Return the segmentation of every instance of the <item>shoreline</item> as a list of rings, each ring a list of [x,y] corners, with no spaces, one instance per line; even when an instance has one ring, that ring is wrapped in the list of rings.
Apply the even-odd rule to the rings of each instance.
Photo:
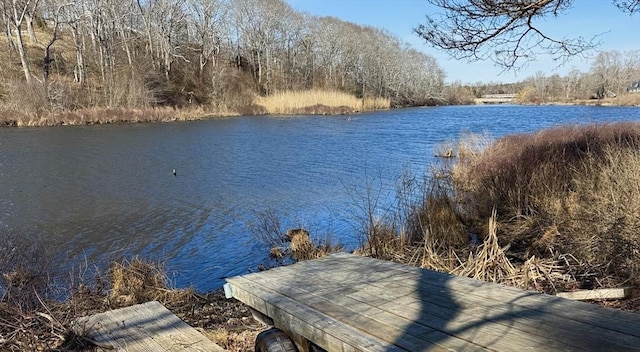
[[[328,106],[320,104],[315,104],[290,113],[269,113],[260,107],[253,107],[245,109],[244,113],[229,110],[209,111],[201,107],[189,108],[156,107],[152,108],[93,108],[36,116],[27,115],[14,111],[0,111],[0,127],[46,127],[69,126],[82,126],[116,124],[154,123],[196,121],[219,119],[226,119],[244,116],[289,116],[306,115],[329,116],[340,116],[370,112],[420,107],[422,106],[413,106],[391,107],[386,109],[354,110],[345,106]],[[573,102],[511,103],[507,105],[535,106],[579,106],[622,107],[639,108],[640,104],[619,104],[605,99],[601,101],[584,100]],[[501,105],[499,104],[475,104],[479,105]],[[463,105],[446,105],[450,106],[465,106]]]
[[[156,300],[189,325],[195,328],[213,342],[229,351],[244,351],[253,350],[256,336],[268,327],[253,318],[250,307],[239,301],[225,298],[224,291],[220,289],[204,293],[198,293],[189,288],[183,289],[160,287],[127,287],[105,291],[81,285],[68,299],[60,302],[48,302],[42,306],[29,311],[20,310],[4,302],[0,303],[0,316],[10,322],[9,314],[15,320],[29,323],[30,329],[23,329],[20,336],[0,342],[0,347],[7,347],[7,344],[14,344],[22,349],[41,350],[64,348],[70,351],[84,351],[91,341],[84,336],[71,333],[74,320],[81,317]],[[640,313],[640,298],[637,294],[633,298],[622,300],[598,301],[588,301],[588,303],[606,307]],[[12,332],[6,331],[0,327],[0,332],[5,336],[10,336]],[[132,269],[156,270],[156,268],[143,266]],[[44,308],[51,318],[38,314]],[[130,286],[133,282],[129,277],[123,282]],[[137,266],[136,262],[132,261],[130,266]],[[532,292],[540,292],[535,290],[528,290]],[[401,264],[414,266],[409,263]]]

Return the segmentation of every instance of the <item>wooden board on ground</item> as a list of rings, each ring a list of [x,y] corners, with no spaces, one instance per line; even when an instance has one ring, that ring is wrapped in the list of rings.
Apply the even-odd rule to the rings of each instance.
[[[605,289],[583,290],[571,292],[563,292],[555,294],[559,297],[575,300],[608,300],[623,299],[628,297],[631,293],[631,288],[609,288]]]
[[[275,326],[295,336],[302,337],[329,351],[547,351],[551,350],[574,351],[640,351],[640,315],[504,286],[417,268],[395,263],[346,254],[334,254],[318,260],[302,262],[289,266],[227,279],[227,293],[273,319]]]
[[[76,333],[89,336],[102,347],[97,351],[125,351],[129,352],[144,351],[189,351],[198,352],[225,351],[195,329],[187,324],[172,313],[157,301],[154,301],[80,318],[76,321],[74,329]]]

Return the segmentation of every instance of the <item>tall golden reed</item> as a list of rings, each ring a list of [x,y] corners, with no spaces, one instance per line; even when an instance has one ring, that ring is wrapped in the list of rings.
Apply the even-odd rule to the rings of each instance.
[[[309,90],[307,91],[282,91],[266,97],[257,97],[255,103],[264,107],[269,114],[295,114],[304,113],[306,108],[322,105],[328,107],[344,107],[353,112],[387,109],[391,106],[388,98],[369,98],[361,99],[347,93],[338,91],[318,90]]]

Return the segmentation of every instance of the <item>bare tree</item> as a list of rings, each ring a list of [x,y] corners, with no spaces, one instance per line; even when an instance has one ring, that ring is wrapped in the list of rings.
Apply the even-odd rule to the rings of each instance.
[[[62,8],[60,13],[61,21],[65,23],[72,35],[76,56],[76,64],[74,68],[74,81],[83,85],[84,85],[86,77],[85,52],[86,51],[84,33],[87,26],[84,22],[87,20],[88,16],[85,15],[85,8],[86,2],[82,1],[75,6],[66,6]]]
[[[50,74],[51,64],[54,60],[51,56],[51,49],[54,44],[59,38],[59,32],[61,21],[60,22],[61,14],[63,9],[75,5],[71,2],[59,4],[53,12],[53,23],[51,36],[48,42],[44,47],[43,68],[43,84],[45,92],[45,96],[50,100],[49,82],[49,78]]]
[[[16,51],[16,45],[14,39],[13,39],[11,23],[12,23],[11,17],[12,17],[11,11],[11,7],[8,0],[2,0],[0,3],[0,9],[2,17],[1,17],[3,29],[7,40],[7,45],[10,56],[12,52]]]
[[[621,11],[626,12],[631,14],[636,12],[640,12],[640,0],[613,0],[614,5],[618,7]]]
[[[573,56],[588,53],[599,45],[595,37],[589,40],[581,38],[561,38],[553,37],[544,32],[539,25],[540,20],[549,17],[557,17],[571,8],[574,0],[426,0],[445,12],[426,17],[426,23],[420,25],[414,30],[418,35],[435,47],[449,51],[453,57],[476,60],[491,59],[504,68],[516,68],[524,61],[530,60],[543,53],[550,54],[554,60],[564,61]],[[613,0],[613,4],[625,12],[631,13],[640,12],[640,0]]]
[[[26,53],[22,33],[22,25],[25,21],[27,13],[33,13],[38,4],[39,0],[27,0],[25,1],[11,0],[11,15],[7,17],[16,35],[16,47],[17,47],[26,82],[31,83],[31,74],[29,64]]]
[[[205,80],[204,73],[205,67],[209,64],[214,67],[217,65],[218,56],[221,50],[221,42],[223,37],[227,36],[227,31],[225,22],[229,5],[224,0],[188,0],[189,9],[189,13],[192,18],[190,22],[194,28],[195,39],[197,40],[199,61],[199,75],[201,80]]]

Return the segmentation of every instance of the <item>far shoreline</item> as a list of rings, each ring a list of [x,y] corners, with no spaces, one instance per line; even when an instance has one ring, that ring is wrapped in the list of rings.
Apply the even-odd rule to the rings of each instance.
[[[297,116],[301,115],[310,116],[340,116],[379,111],[424,107],[461,106],[497,106],[501,105],[540,106],[568,106],[621,107],[640,108],[640,93],[636,99],[626,99],[620,102],[613,98],[607,98],[600,100],[578,100],[571,102],[556,101],[535,103],[513,102],[506,104],[457,104],[402,106],[357,110],[347,106],[332,106],[321,104],[311,105],[288,112],[269,113],[263,106],[254,105],[233,111],[225,109],[216,111],[211,111],[202,106],[178,108],[170,107],[127,108],[90,108],[72,111],[35,116],[29,115],[15,111],[0,111],[0,127],[45,127],[68,126],[86,126],[95,125],[151,123],[197,121],[235,118],[245,116]]]

